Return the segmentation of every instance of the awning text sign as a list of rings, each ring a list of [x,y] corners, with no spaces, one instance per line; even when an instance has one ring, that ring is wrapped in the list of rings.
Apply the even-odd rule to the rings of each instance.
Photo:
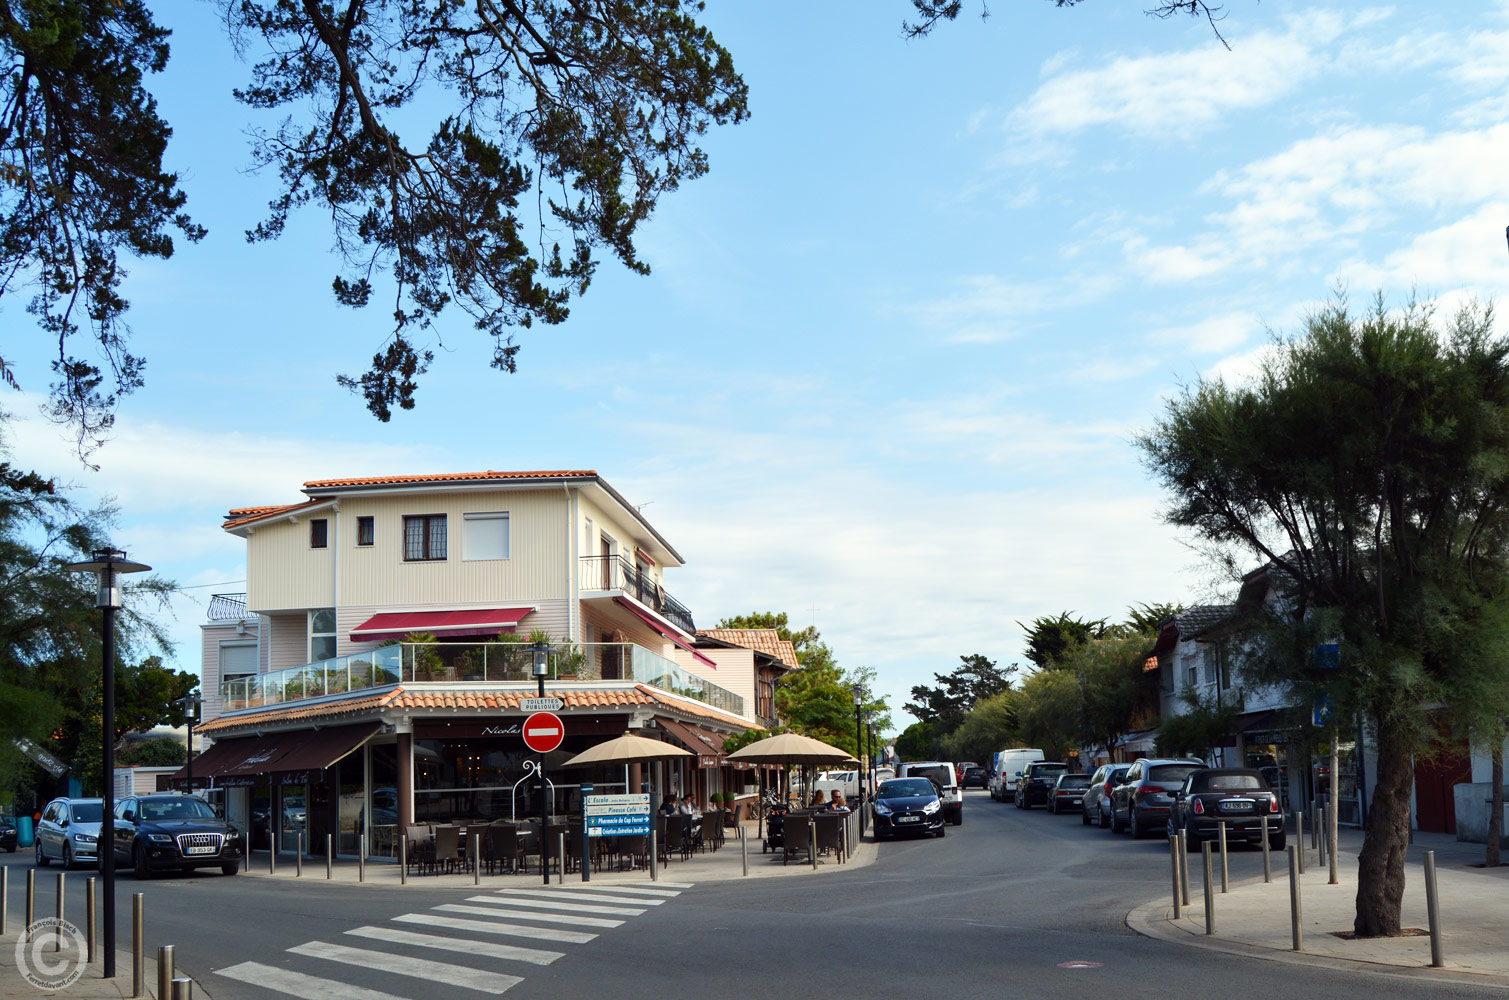
[[[520,699],[520,707],[522,711],[531,713],[542,712],[554,712],[564,708],[564,699],[557,697],[526,697]]]
[[[584,810],[588,838],[620,836],[646,835],[650,834],[651,807],[649,794],[587,795],[584,800]]]

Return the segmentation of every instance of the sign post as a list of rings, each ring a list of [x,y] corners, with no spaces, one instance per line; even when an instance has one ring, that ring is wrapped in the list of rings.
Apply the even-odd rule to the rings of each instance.
[[[559,747],[564,738],[564,727],[560,718],[550,712],[537,712],[526,718],[523,728],[523,737],[527,747],[541,756],[538,771],[541,784],[540,801],[541,807],[540,848],[543,883],[548,886],[550,881],[550,837],[549,833],[550,795],[545,769],[545,755]],[[543,689],[543,678],[540,683]]]

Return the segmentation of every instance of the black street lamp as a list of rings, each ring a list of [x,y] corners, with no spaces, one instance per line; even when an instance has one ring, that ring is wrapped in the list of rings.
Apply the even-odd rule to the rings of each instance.
[[[186,777],[188,794],[193,795],[193,729],[203,698],[195,692],[190,692],[177,702],[182,706],[186,721],[187,737]]]
[[[549,787],[545,771],[545,755],[541,754],[539,767],[541,820],[540,825],[540,849],[543,885],[550,885]],[[537,681],[537,694],[542,700],[545,696],[545,682],[549,669],[549,659],[550,647],[548,643],[542,641],[531,644],[532,664],[533,673]]]
[[[103,978],[114,979],[116,962],[114,852],[114,759],[115,725],[114,613],[121,605],[119,578],[122,574],[149,571],[151,567],[144,564],[129,562],[124,551],[112,549],[94,550],[91,560],[69,564],[65,569],[97,573],[99,584],[97,606],[102,610],[103,740],[103,798],[101,827],[96,853],[101,872],[103,916]]]
[[[856,754],[862,756],[863,752],[861,712],[863,708],[866,693],[863,687],[856,684],[852,689],[855,714],[856,738]],[[861,758],[859,769],[859,778],[860,800],[862,804],[865,800],[864,764]]]

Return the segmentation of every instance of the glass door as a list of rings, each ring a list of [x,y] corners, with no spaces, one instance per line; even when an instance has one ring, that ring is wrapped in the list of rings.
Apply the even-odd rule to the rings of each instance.
[[[280,852],[297,851],[299,840],[302,836],[306,855],[309,850],[307,827],[308,811],[307,785],[302,784],[287,784],[280,787],[280,825],[279,844]]]

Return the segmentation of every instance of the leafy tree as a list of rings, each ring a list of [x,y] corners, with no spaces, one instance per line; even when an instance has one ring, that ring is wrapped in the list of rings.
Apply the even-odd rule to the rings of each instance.
[[[1074,675],[1077,681],[1079,698],[1079,736],[1084,743],[1101,743],[1109,747],[1121,736],[1152,721],[1158,714],[1158,676],[1145,668],[1153,647],[1149,636],[1096,640],[1071,647],[1059,662],[1061,669]]]
[[[790,627],[787,612],[754,612],[721,619],[716,627],[734,629],[775,629],[780,639],[792,642],[799,662],[803,667],[828,665],[834,663],[832,651],[821,641],[820,634],[814,625],[796,631]]]
[[[1163,623],[1174,617],[1185,609],[1184,604],[1154,603],[1144,603],[1128,608],[1126,621],[1118,628],[1124,636],[1134,635],[1156,638]]]
[[[700,140],[712,124],[736,123],[747,117],[747,90],[728,53],[697,20],[702,5],[670,0],[479,0],[469,3],[422,0],[219,0],[235,50],[258,59],[237,98],[254,110],[279,112],[281,125],[253,133],[252,163],[281,179],[267,217],[247,233],[253,242],[278,238],[292,213],[308,205],[327,217],[344,267],[331,283],[337,303],[365,307],[383,280],[394,320],[391,338],[362,375],[339,377],[381,421],[413,405],[417,383],[432,361],[430,325],[452,305],[490,340],[492,367],[512,373],[517,365],[513,329],[565,321],[571,299],[587,290],[601,255],[612,255],[633,272],[648,273],[633,240],[661,196],[709,170]],[[0,0],[0,53],[11,70],[0,84],[0,299],[28,285],[44,335],[57,343],[53,414],[73,426],[85,454],[109,427],[115,400],[143,385],[143,361],[129,351],[119,254],[166,258],[173,253],[172,227],[194,241],[205,232],[184,215],[185,196],[161,162],[170,131],[144,81],[169,60],[168,32],[154,21],[145,0]],[[81,315],[89,318],[87,341],[104,354],[103,365],[73,357]],[[15,385],[14,366],[0,358],[0,377]]]
[[[1026,632],[1027,643],[1026,658],[1040,669],[1054,669],[1058,659],[1069,649],[1090,640],[1105,637],[1109,627],[1105,619],[1085,620],[1076,617],[1071,613],[1066,611],[1052,617],[1042,616],[1034,619],[1030,625],[1017,624]]]
[[[1075,675],[1064,670],[1043,670],[1031,675],[1024,680],[1016,705],[1021,737],[1026,744],[1042,748],[1048,759],[1065,760],[1078,745],[1078,704],[1079,692]]]
[[[1229,49],[1229,45],[1219,30],[1219,22],[1225,18],[1224,5],[1211,3],[1207,0],[1159,0],[1145,10],[1148,15],[1164,19],[1183,14],[1206,19],[1217,39]],[[918,20],[903,22],[902,29],[904,35],[913,38],[927,35],[942,21],[956,19],[964,8],[964,0],[912,0]],[[990,18],[990,10],[985,0],[979,0],[979,16],[982,21]],[[1051,0],[1058,7],[1076,6],[1082,0]]]
[[[1342,719],[1359,712],[1378,744],[1376,783],[1360,855],[1355,930],[1362,938],[1399,934],[1415,753],[1425,751],[1440,724],[1483,730],[1509,712],[1509,610],[1509,344],[1493,335],[1491,311],[1468,307],[1439,329],[1429,308],[1414,303],[1390,312],[1380,297],[1369,311],[1355,316],[1340,296],[1307,320],[1302,336],[1278,340],[1256,377],[1239,385],[1203,379],[1172,400],[1163,419],[1137,441],[1147,465],[1171,496],[1165,519],[1221,549],[1227,566],[1257,557],[1274,598],[1257,613],[1261,646],[1244,667],[1260,682],[1287,685],[1300,705],[1324,692]],[[1316,646],[1339,641],[1341,653],[1336,669],[1317,669]]]
[[[1017,670],[1016,664],[999,669],[995,662],[980,654],[960,656],[961,665],[947,675],[935,673],[936,686],[915,685],[911,690],[913,701],[906,704],[904,708],[920,721],[935,722],[938,735],[945,735],[957,729],[969,711],[978,703],[985,699],[1010,689],[1012,676]]]
[[[927,722],[916,722],[906,728],[895,740],[895,749],[901,760],[929,760],[939,758],[940,754],[934,736],[935,723]]]
[[[976,703],[957,728],[943,740],[943,753],[950,760],[986,760],[995,752],[1014,743],[1019,732],[1018,708],[1020,696],[1017,691],[1003,690]]]
[[[117,756],[117,763],[126,766],[162,766],[181,765],[187,762],[187,748],[184,741],[171,737],[164,736],[144,740],[128,746]]]
[[[1222,746],[1239,712],[1233,705],[1222,703],[1216,695],[1202,697],[1193,687],[1187,686],[1180,693],[1180,699],[1188,708],[1183,714],[1164,717],[1159,728],[1156,744],[1158,754],[1168,756],[1190,755],[1207,758],[1215,746]]]

